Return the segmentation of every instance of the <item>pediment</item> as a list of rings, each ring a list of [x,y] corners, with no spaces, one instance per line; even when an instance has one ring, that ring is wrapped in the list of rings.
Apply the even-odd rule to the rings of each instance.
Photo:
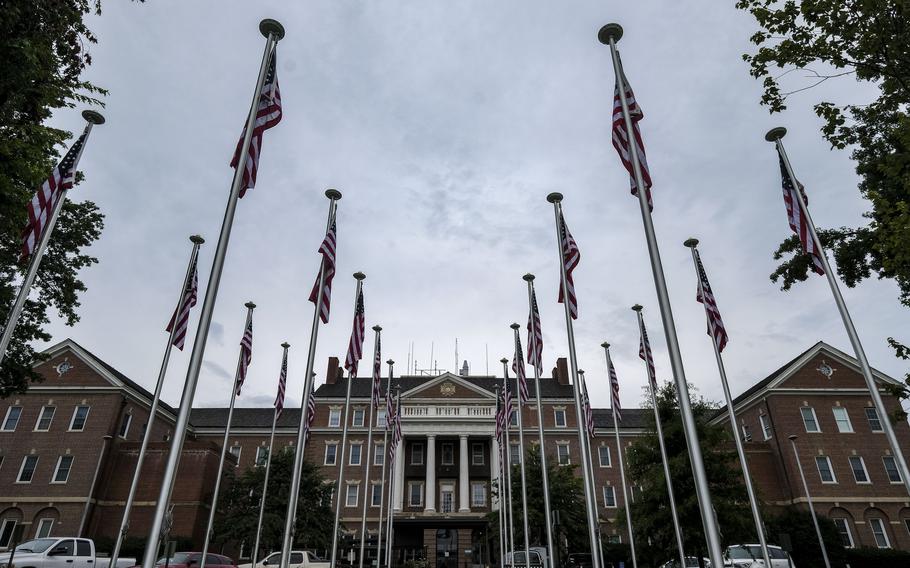
[[[866,389],[866,383],[857,359],[823,342],[819,343],[795,360],[767,385],[769,389]],[[895,379],[873,369],[872,374],[877,384],[898,384]]]
[[[59,387],[64,388],[75,387],[124,387],[125,383],[93,355],[69,338],[45,350],[44,353],[50,357],[33,368],[45,378],[40,385],[46,387]]]
[[[459,400],[469,399],[486,400],[495,400],[494,394],[450,372],[446,372],[439,376],[428,380],[424,383],[402,393],[402,399],[421,399],[444,400],[448,399]]]

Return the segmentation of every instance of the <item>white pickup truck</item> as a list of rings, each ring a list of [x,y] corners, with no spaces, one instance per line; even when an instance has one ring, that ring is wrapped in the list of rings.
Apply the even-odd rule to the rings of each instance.
[[[319,558],[312,551],[292,551],[289,563],[289,568],[330,568],[330,562]],[[264,558],[255,565],[249,564],[240,565],[236,568],[270,568],[280,566],[280,552],[274,552]]]
[[[0,554],[0,568],[58,568],[108,568],[108,559],[103,557],[97,558],[94,543],[91,539],[63,537],[59,538],[40,538],[24,542],[16,546],[14,550]],[[136,564],[136,560],[132,558],[119,558],[115,568],[128,568]]]

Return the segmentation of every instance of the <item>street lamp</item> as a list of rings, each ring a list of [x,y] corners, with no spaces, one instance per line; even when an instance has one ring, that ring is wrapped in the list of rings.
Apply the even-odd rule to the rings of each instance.
[[[820,528],[818,522],[809,490],[799,456],[795,441],[799,437],[791,434],[788,438],[791,443],[805,493],[810,512],[817,536],[826,568],[831,568]]]

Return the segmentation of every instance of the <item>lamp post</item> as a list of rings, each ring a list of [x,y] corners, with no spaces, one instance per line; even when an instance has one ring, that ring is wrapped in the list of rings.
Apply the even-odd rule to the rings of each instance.
[[[831,568],[826,549],[818,522],[814,507],[801,463],[795,440],[799,437],[791,434],[788,438],[791,443],[796,461],[797,466],[805,493],[811,516],[817,536],[823,559],[826,568]]]

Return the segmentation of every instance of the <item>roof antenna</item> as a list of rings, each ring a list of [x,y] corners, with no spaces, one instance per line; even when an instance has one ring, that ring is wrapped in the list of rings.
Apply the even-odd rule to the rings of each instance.
[[[454,369],[457,371],[459,363],[458,344],[458,339],[456,336],[455,341],[455,360]]]
[[[485,352],[486,370],[485,374],[489,377],[489,362],[488,347],[488,343],[485,343]]]

